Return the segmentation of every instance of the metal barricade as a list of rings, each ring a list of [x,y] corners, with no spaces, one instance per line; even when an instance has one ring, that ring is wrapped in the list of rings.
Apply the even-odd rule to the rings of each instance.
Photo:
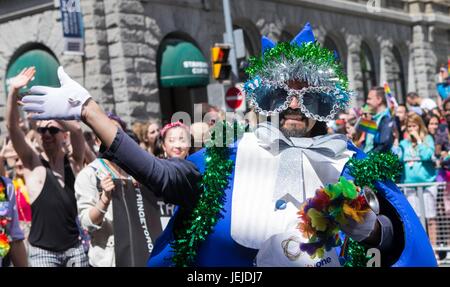
[[[436,182],[432,183],[398,184],[398,185],[409,201],[419,217],[429,237],[437,256],[438,262],[440,266],[450,266],[450,182]]]

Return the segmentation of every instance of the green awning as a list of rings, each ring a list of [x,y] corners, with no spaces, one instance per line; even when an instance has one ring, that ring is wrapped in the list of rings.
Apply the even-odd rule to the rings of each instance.
[[[18,57],[9,67],[6,74],[5,89],[7,92],[8,80],[15,76],[23,70],[24,68],[34,66],[36,69],[36,73],[34,79],[28,84],[27,89],[35,85],[43,85],[48,86],[59,87],[60,85],[59,80],[57,74],[57,69],[59,65],[58,61],[49,53],[43,50],[39,49],[34,49],[26,52]]]
[[[163,49],[160,71],[160,81],[162,87],[178,87],[201,86],[206,86],[209,82],[209,78],[208,63],[200,50],[191,43],[182,41],[168,42]]]

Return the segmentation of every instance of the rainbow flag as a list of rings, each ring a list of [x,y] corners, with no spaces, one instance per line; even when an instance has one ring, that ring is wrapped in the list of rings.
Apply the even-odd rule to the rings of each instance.
[[[356,126],[356,128],[360,130],[368,133],[375,134],[377,131],[377,125],[376,121],[360,118]]]
[[[396,111],[398,107],[398,104],[394,96],[392,95],[391,90],[387,82],[384,85],[385,94],[388,105],[391,115],[395,115]]]
[[[448,65],[447,69],[449,76],[450,74],[450,59],[448,59]]]

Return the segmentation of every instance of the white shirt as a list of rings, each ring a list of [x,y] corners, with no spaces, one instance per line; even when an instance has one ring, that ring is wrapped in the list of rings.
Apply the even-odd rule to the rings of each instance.
[[[89,210],[94,207],[99,200],[100,192],[97,187],[97,182],[96,169],[101,168],[101,162],[97,159],[81,170],[76,178],[75,185],[75,193],[80,221],[82,227],[87,229],[91,238],[88,256],[90,265],[96,267],[115,267],[114,239],[113,224],[113,217],[112,202],[108,207],[104,216],[103,222],[99,225],[95,225],[91,220],[89,214]]]

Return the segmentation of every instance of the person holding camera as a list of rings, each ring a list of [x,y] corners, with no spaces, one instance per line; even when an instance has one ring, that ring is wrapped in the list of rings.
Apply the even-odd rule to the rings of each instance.
[[[414,113],[410,113],[407,118],[407,137],[400,142],[400,159],[404,165],[404,170],[403,179],[404,183],[422,183],[435,182],[437,174],[433,159],[434,159],[435,147],[433,137],[429,135],[426,127],[421,117]],[[437,187],[435,185],[424,188],[423,197],[425,209],[425,217],[427,218],[428,232],[431,241],[434,246],[436,240],[436,226],[435,219],[437,214],[436,209]],[[405,192],[408,200],[418,215],[421,215],[419,200],[415,189],[406,189]]]

